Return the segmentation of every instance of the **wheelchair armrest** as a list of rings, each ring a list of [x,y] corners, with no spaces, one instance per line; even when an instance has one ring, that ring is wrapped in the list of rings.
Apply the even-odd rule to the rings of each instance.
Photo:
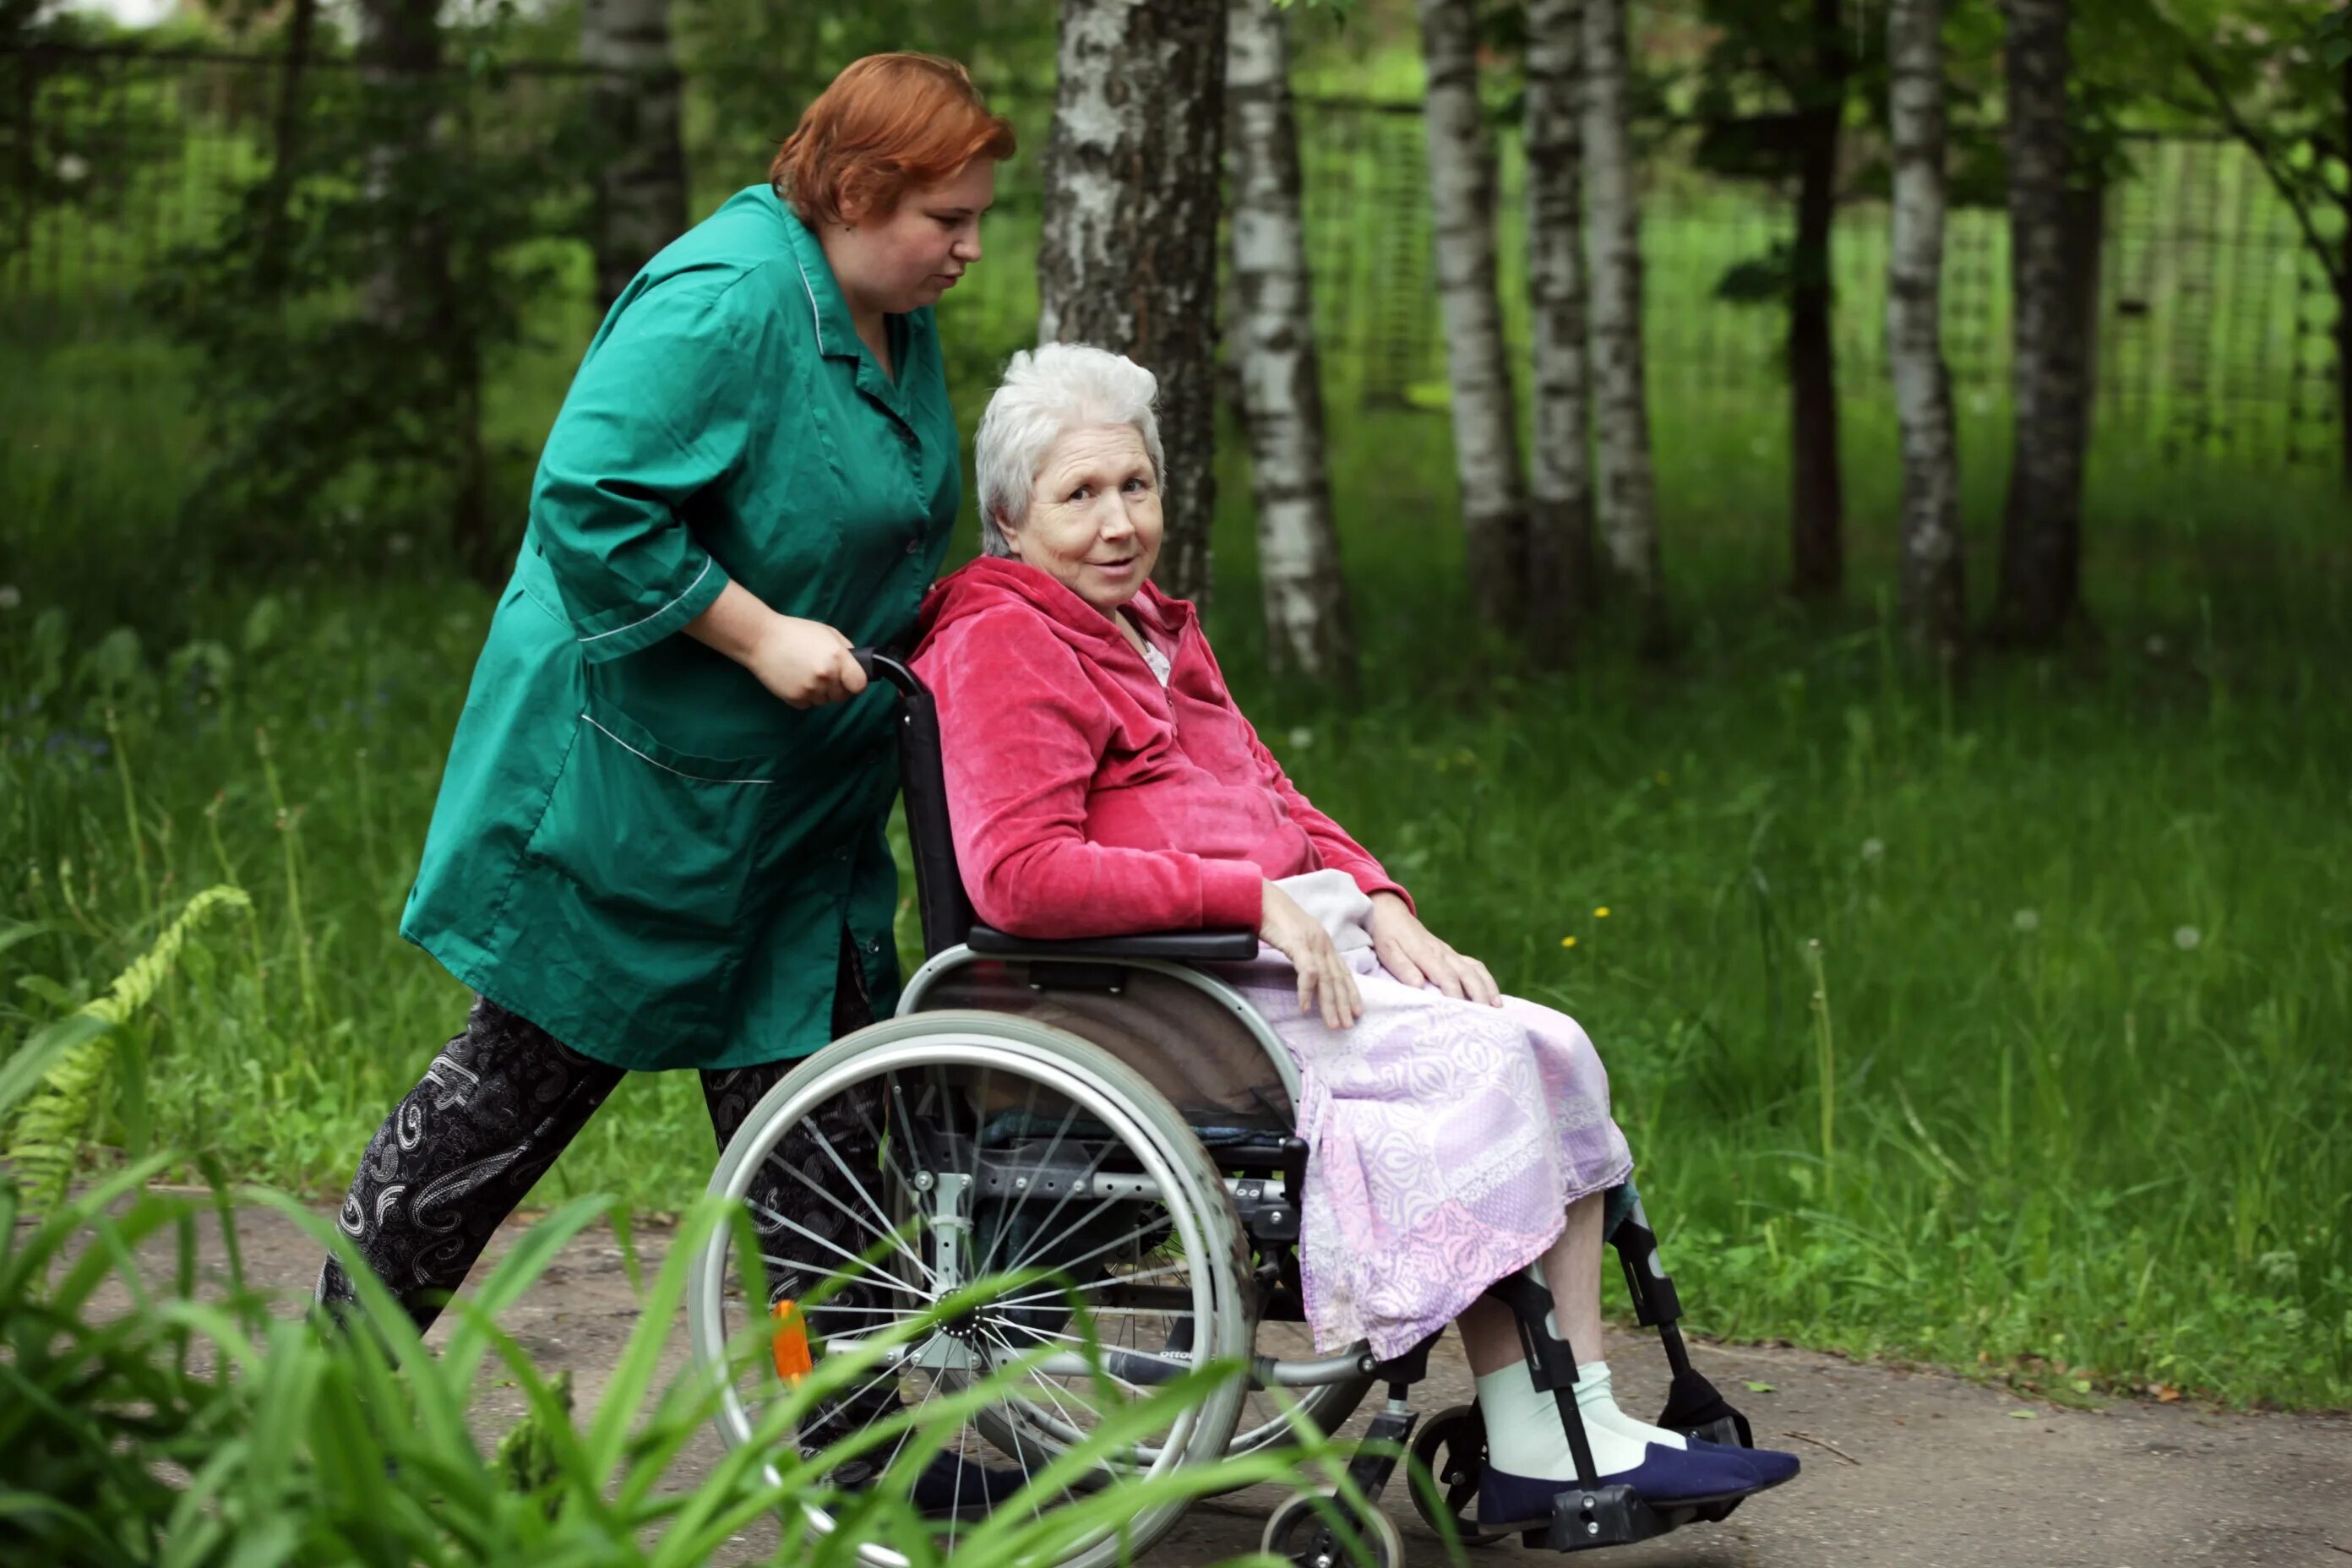
[[[1020,938],[975,921],[965,942],[972,952],[991,957],[1103,961],[1149,959],[1174,962],[1245,962],[1255,958],[1260,945],[1256,934],[1245,929],[1227,928],[1088,938],[1039,941]]]

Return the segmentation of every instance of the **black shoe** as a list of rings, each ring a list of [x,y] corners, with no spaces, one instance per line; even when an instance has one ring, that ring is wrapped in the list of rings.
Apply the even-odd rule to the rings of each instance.
[[[908,1496],[919,1512],[929,1518],[969,1520],[986,1517],[996,1506],[1017,1494],[1029,1478],[1019,1470],[988,1466],[952,1453],[943,1452],[934,1455],[917,1476]],[[866,1491],[877,1484],[888,1466],[887,1458],[878,1463],[863,1458],[846,1463],[835,1469],[828,1479],[845,1491]]]

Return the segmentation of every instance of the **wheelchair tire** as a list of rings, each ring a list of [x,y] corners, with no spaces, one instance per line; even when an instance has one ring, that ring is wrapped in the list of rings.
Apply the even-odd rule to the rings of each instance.
[[[1137,1074],[1098,1047],[1071,1034],[1003,1014],[942,1010],[886,1020],[835,1042],[791,1070],[754,1108],[723,1153],[707,1190],[740,1202],[786,1135],[854,1087],[877,1079],[900,1091],[898,1074],[932,1073],[946,1102],[949,1073],[981,1072],[983,1089],[998,1075],[1044,1086],[1120,1142],[1152,1184],[1190,1275],[1191,1327],[1202,1360],[1247,1359],[1255,1315],[1243,1231],[1219,1173],[1179,1112]],[[728,1347],[752,1328],[730,1265],[735,1231],[716,1232],[689,1270],[687,1302],[691,1352],[719,1384],[719,1434],[730,1449],[752,1437],[758,1421],[729,1368]],[[1245,1389],[1231,1379],[1172,1422],[1155,1446],[1136,1445],[1139,1474],[1212,1463],[1228,1451]],[[1065,1568],[1098,1568],[1142,1554],[1178,1521],[1185,1505],[1181,1497],[1125,1516],[1116,1531],[1098,1531],[1058,1560]],[[1044,1437],[1026,1442],[1017,1420],[993,1411],[989,1424],[975,1418],[970,1427],[1026,1468],[1045,1451]],[[903,1568],[906,1558],[883,1547],[861,1543],[857,1557],[876,1568]],[[894,1288],[928,1271],[918,1255],[911,1265],[886,1255],[884,1261],[899,1270]],[[834,1522],[820,1508],[806,1504],[810,1525],[828,1532]],[[946,1371],[933,1375],[947,1387],[972,1374]],[[1122,1473],[1106,1469],[1098,1484],[1117,1486]],[[907,1179],[908,1196],[929,1189]],[[911,1137],[902,1150],[915,1159]]]

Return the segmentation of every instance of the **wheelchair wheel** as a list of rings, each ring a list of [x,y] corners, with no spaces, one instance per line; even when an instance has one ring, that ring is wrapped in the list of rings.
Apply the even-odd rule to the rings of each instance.
[[[1376,1505],[1362,1510],[1339,1496],[1335,1489],[1324,1489],[1313,1494],[1295,1494],[1276,1507],[1262,1532],[1260,1552],[1299,1568],[1402,1568],[1405,1561],[1401,1533],[1392,1520]],[[1335,1526],[1324,1510],[1332,1510],[1344,1521],[1353,1538]]]
[[[751,1205],[772,1297],[817,1296],[805,1319],[820,1353],[850,1352],[877,1329],[919,1318],[973,1280],[1024,1269],[1057,1270],[1067,1285],[1031,1284],[920,1331],[881,1362],[859,1396],[896,1397],[916,1412],[985,1384],[996,1395],[953,1426],[943,1452],[1024,1479],[1091,1438],[1118,1408],[1203,1361],[1246,1358],[1253,1317],[1239,1223],[1220,1177],[1179,1113],[1129,1068],[1079,1037],[1004,1015],[938,1011],[882,1022],[833,1044],[793,1069],[753,1110],[722,1156],[709,1191]],[[728,1352],[770,1320],[769,1302],[747,1298],[733,1226],[698,1256],[688,1279],[688,1329],[696,1358],[720,1377],[718,1426],[730,1448],[751,1440],[790,1372],[783,1354],[729,1372]],[[999,1506],[1044,1511],[1087,1491],[1217,1459],[1232,1442],[1244,1387],[1234,1379],[1133,1440],[1102,1448],[1075,1485],[1045,1484]],[[1178,1519],[1178,1500],[1139,1510],[1076,1543],[1059,1562],[1091,1568],[1142,1553]],[[899,1565],[899,1553],[865,1544],[862,1562]],[[960,1522],[950,1516],[936,1525],[950,1555]],[[809,1506],[811,1526],[829,1531],[832,1518]]]

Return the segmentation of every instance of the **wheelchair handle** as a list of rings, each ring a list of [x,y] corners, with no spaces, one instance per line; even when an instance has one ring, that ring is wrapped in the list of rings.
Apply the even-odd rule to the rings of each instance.
[[[877,678],[886,681],[903,697],[910,699],[926,694],[928,689],[908,666],[894,654],[869,647],[853,647],[851,656],[870,681]]]

